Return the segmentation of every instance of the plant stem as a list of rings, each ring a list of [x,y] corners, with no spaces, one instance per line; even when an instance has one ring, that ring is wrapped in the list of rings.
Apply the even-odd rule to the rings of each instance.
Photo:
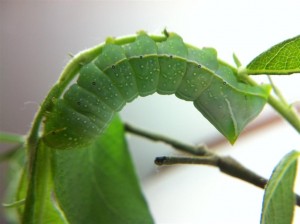
[[[209,165],[214,166],[219,168],[221,172],[226,173],[226,174],[237,178],[252,184],[260,188],[264,189],[268,181],[268,180],[264,178],[245,167],[232,157],[228,156],[221,157],[216,154],[212,152],[207,150],[207,148],[202,146],[200,147],[188,145],[177,141],[177,140],[164,136],[156,134],[151,133],[147,131],[134,127],[128,124],[125,124],[125,130],[130,133],[155,141],[159,141],[167,144],[178,150],[195,155],[200,156],[198,157],[157,157],[154,162],[158,165],[163,165],[186,164],[196,164]],[[300,196],[296,195],[296,204],[300,207]]]
[[[32,164],[28,188],[29,189],[27,193],[25,203],[24,214],[22,218],[22,223],[26,224],[29,223],[41,224],[44,223],[43,216],[46,211],[46,202],[49,190],[51,188],[50,184],[51,176],[51,169],[50,154],[51,156],[50,148],[45,147],[41,141],[39,141],[37,146],[37,150],[35,150],[34,159],[34,163]]]
[[[267,184],[268,180],[256,174],[252,171],[248,169],[241,164],[233,158],[229,156],[223,157],[219,156],[215,154],[213,156],[195,157],[157,157],[154,162],[158,165],[163,165],[186,164],[190,164],[209,165],[214,166],[219,168],[221,172],[225,173],[233,177],[243,180],[256,186],[260,188],[264,189],[265,185]]]
[[[284,97],[283,96],[281,92],[274,83],[270,75],[267,75],[269,81],[272,87],[274,92],[282,103],[288,106],[288,104]]]
[[[21,135],[15,134],[10,133],[0,132],[0,143],[16,143],[23,144],[25,141],[25,137]]]
[[[128,132],[150,139],[154,141],[160,141],[172,146],[172,147],[181,151],[195,155],[204,156],[208,156],[213,154],[207,150],[205,145],[195,146],[193,146],[183,143],[171,138],[157,134],[148,132],[132,126],[126,123],[125,124],[125,130]]]

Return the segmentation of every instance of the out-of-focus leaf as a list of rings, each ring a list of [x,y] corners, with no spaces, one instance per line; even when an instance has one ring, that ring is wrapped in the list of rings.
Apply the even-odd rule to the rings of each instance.
[[[21,146],[20,148],[13,150],[13,155],[12,153],[10,157],[9,155],[9,160],[5,160],[10,163],[8,163],[8,170],[6,174],[6,184],[7,186],[5,194],[4,204],[10,204],[21,200],[25,198],[24,192],[20,188],[20,183],[21,185],[25,164],[25,150],[24,146]],[[6,218],[9,223],[19,223],[20,220],[19,213],[23,208],[22,204],[21,206],[17,206],[9,208],[4,208]]]
[[[264,196],[262,213],[261,220],[261,224],[288,224],[292,223],[295,203],[295,195],[293,191],[295,181],[297,166],[297,159],[300,154],[296,151],[292,151],[283,158],[274,170],[272,175],[267,185]]]
[[[35,202],[30,205],[35,214],[32,216],[40,218],[32,220],[32,223],[44,223],[42,224],[52,223],[61,224],[66,223],[63,218],[59,211],[53,203],[53,200],[51,199],[52,189],[52,182],[50,174],[50,161],[49,154],[45,153],[45,150],[49,150],[46,146],[42,146],[38,149],[42,151],[38,156],[38,160],[36,169],[38,170],[35,180],[36,185],[33,189],[34,201]],[[28,175],[25,158],[25,148],[23,147],[16,151],[9,161],[8,182],[8,190],[6,194],[5,202],[9,204],[21,201],[25,199],[26,197],[28,186]],[[7,217],[9,223],[20,223],[24,214],[24,203],[16,203],[19,205],[10,206],[5,209]],[[45,185],[41,185],[40,178],[46,177]],[[43,191],[43,196],[39,197],[41,191]]]

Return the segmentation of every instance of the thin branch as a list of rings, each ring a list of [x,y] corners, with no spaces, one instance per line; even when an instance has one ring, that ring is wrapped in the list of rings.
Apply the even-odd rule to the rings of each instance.
[[[199,147],[185,144],[173,139],[160,135],[151,133],[147,131],[125,124],[125,130],[130,133],[146,138],[150,139],[154,141],[158,141],[163,142],[173,147],[178,150],[196,155],[201,157],[157,157],[154,162],[158,165],[163,165],[186,164],[194,164],[209,165],[214,166],[219,168],[221,172],[252,184],[260,188],[264,189],[268,181],[268,180],[250,170],[241,164],[233,158],[229,156],[219,156],[212,152],[207,150],[207,148],[203,146]],[[300,196],[296,195],[296,204],[300,207]]]
[[[207,149],[205,145],[194,146],[183,143],[171,138],[157,134],[148,132],[132,126],[126,123],[125,126],[125,130],[130,133],[144,137],[150,139],[154,141],[160,141],[172,146],[172,147],[181,151],[195,155],[202,156],[207,156],[212,154],[207,150]]]
[[[260,188],[264,189],[266,184],[268,180],[258,175],[245,167],[232,157],[228,156],[221,157],[217,155],[212,155],[214,156],[196,157],[157,157],[154,162],[158,165],[164,165],[187,164],[210,165],[219,168],[221,172],[236,178],[243,180],[256,186]]]
[[[161,157],[157,157],[155,160],[155,164],[158,165],[167,165],[184,164],[201,164],[205,165],[218,166],[218,157],[214,156],[195,157],[168,157],[165,156]]]

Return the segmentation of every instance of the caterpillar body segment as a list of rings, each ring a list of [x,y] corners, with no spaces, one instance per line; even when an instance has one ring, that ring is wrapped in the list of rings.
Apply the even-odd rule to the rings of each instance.
[[[158,86],[156,91],[160,94],[171,94],[175,93],[180,84],[183,77],[185,73],[187,65],[187,48],[182,39],[182,38],[174,34],[169,36],[167,40],[163,42],[157,44],[158,46],[158,55],[160,66],[160,73]]]
[[[91,62],[83,67],[80,71],[78,81],[77,79],[77,84],[95,95],[100,99],[114,111],[119,111],[125,106],[126,102],[119,90],[108,76],[96,66],[94,62]]]
[[[98,57],[95,61],[95,65],[108,76],[119,90],[126,102],[130,102],[138,96],[137,86],[134,72],[125,54],[125,50],[122,46],[111,44],[106,44],[103,49],[103,51]]]
[[[112,119],[114,112],[109,106],[105,104],[101,98],[99,98],[87,90],[83,88],[76,84],[73,84],[69,89],[64,95],[64,99],[68,105],[69,105],[76,111],[90,118],[95,124],[102,123],[106,123],[110,121]]]
[[[72,85],[64,94],[62,98],[55,101],[52,109],[46,117],[43,138],[46,144],[51,147],[65,149],[84,146],[94,141],[97,136],[102,133],[109,124],[114,114],[122,109],[126,103],[130,102],[138,96],[146,96],[156,92],[160,94],[175,94],[178,98],[189,101],[193,101],[194,105],[232,144],[246,125],[262,110],[266,102],[269,91],[269,87],[254,87],[238,82],[234,69],[218,60],[216,51],[211,48],[199,49],[184,43],[181,37],[175,34],[169,34],[165,40],[156,41],[156,39],[144,33],[139,33],[137,37],[117,44],[112,40],[105,44],[100,54],[93,60],[82,67],[76,84]]]
[[[100,128],[88,117],[76,111],[66,103],[65,99],[59,99],[55,102],[55,106],[52,112],[48,114],[45,123],[45,133],[43,138],[45,143],[49,146],[55,148],[62,148],[62,149],[75,147],[84,145],[83,142],[87,143],[92,141],[95,137],[95,133],[101,133],[103,128]]]
[[[158,50],[155,41],[151,39],[148,35],[144,34],[140,34],[137,38],[135,42],[129,44],[124,46],[126,54],[132,67],[134,71],[139,95],[142,96],[146,96],[155,93],[157,90],[158,83],[160,72],[160,65],[159,60],[157,56],[157,52]]]

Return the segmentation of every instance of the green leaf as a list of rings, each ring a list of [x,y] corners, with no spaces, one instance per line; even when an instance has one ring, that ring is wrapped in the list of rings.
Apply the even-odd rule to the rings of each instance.
[[[126,142],[124,136],[124,127],[118,118],[115,118],[104,134],[99,137],[94,144],[84,149],[60,150],[56,150],[53,154],[54,179],[56,196],[59,204],[70,223],[82,224],[89,223],[112,223],[116,224],[121,223],[153,223],[153,221],[142,193],[137,180],[127,148]]]
[[[39,151],[36,162],[36,171],[30,189],[28,192],[28,170],[26,164],[25,154],[26,152],[24,147],[17,149],[13,156],[10,159],[8,174],[9,185],[4,204],[7,204],[6,211],[7,218],[10,223],[19,223],[23,216],[26,216],[26,223],[55,223],[59,224],[66,223],[61,215],[59,211],[53,203],[52,196],[52,183],[50,169],[51,167],[49,153],[49,149],[41,143],[38,149]],[[29,205],[24,209],[24,199],[30,201]],[[26,198],[27,193],[30,196]],[[26,211],[26,214],[23,212]]]
[[[268,50],[262,53],[249,63],[247,67],[247,74],[287,74],[296,73],[300,72],[300,36],[296,36],[296,37],[286,40],[272,47]]]
[[[264,196],[262,214],[261,220],[261,224],[288,224],[292,223],[295,203],[295,195],[293,191],[295,181],[297,166],[297,159],[300,153],[295,151],[292,151],[284,157],[276,167],[267,185]]]
[[[21,184],[23,181],[23,176],[25,164],[25,150],[24,146],[14,150],[14,153],[10,155],[8,166],[8,170],[6,174],[7,184],[6,182],[7,187],[6,189],[4,202],[3,205],[6,205],[13,204],[24,199],[27,192],[22,190]],[[24,206],[20,206],[9,207],[5,206],[5,215],[8,222],[9,223],[18,223],[19,221],[19,215]]]

